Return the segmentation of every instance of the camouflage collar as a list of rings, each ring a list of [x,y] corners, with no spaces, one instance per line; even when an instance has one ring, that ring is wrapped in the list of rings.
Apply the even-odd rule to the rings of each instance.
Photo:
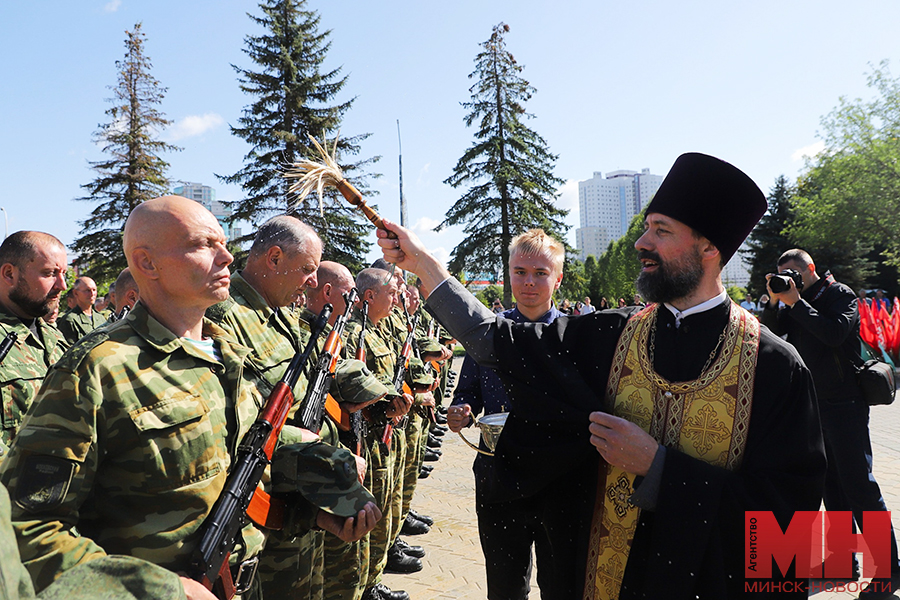
[[[188,353],[207,362],[214,362],[208,356],[192,347],[184,344],[182,340],[152,316],[140,300],[129,313],[125,320],[135,332],[141,337],[152,347],[161,352],[170,354],[182,348]],[[226,331],[204,317],[202,329],[202,334],[220,342],[219,347],[225,357],[226,353],[226,346],[229,346],[234,354],[241,359],[251,353],[250,349],[238,344],[229,337]]]
[[[240,271],[232,275],[229,291],[232,297],[254,311],[260,318],[262,322],[268,321],[276,311],[269,306],[264,297],[243,278]]]
[[[21,318],[9,312],[0,304],[0,330],[2,330],[2,334],[0,338],[4,337],[8,332],[15,331],[20,335],[24,333],[26,335],[36,339],[39,344],[49,350],[53,349],[60,337],[56,329],[52,327],[39,318],[35,320],[35,326],[40,332],[37,337],[28,326],[24,324]]]

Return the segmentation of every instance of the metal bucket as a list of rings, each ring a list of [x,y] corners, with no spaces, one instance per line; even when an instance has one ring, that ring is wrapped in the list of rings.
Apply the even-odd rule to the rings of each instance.
[[[480,428],[481,438],[490,451],[486,451],[473,444],[463,436],[462,431],[458,433],[465,443],[476,451],[489,456],[493,456],[500,436],[509,414],[510,413],[502,412],[482,416],[474,423]]]

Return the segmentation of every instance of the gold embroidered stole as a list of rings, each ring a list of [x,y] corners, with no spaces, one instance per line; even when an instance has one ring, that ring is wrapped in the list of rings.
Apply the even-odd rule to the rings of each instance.
[[[752,315],[732,302],[719,356],[695,381],[670,383],[654,372],[650,359],[649,348],[651,334],[655,333],[658,305],[651,305],[632,317],[620,337],[608,381],[605,410],[639,425],[663,445],[704,461],[731,470],[737,469],[742,461],[751,409],[754,378],[759,340],[759,323]],[[629,500],[634,491],[634,476],[601,460],[590,540],[584,600],[617,600],[640,512]]]

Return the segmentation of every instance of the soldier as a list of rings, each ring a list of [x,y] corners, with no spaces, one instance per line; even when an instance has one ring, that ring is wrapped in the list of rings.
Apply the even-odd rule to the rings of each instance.
[[[0,458],[15,436],[21,421],[40,387],[48,368],[62,356],[65,344],[59,332],[40,318],[58,306],[60,293],[66,289],[65,276],[67,259],[64,245],[52,235],[33,231],[19,231],[7,237],[0,246],[0,339],[14,335],[14,342],[5,356],[0,359],[0,388],[2,392],[2,428],[0,432]]]
[[[140,293],[137,284],[128,267],[126,267],[119,275],[114,283],[116,290],[116,310],[117,320],[122,316],[125,308],[132,310],[137,302],[140,298]]]
[[[257,417],[263,402],[250,367],[244,368],[247,349],[232,342],[221,328],[202,318],[208,307],[228,297],[230,255],[222,229],[210,212],[192,200],[170,196],[140,203],[126,221],[123,240],[129,267],[141,291],[141,300],[126,319],[88,335],[54,365],[0,472],[0,479],[9,489],[15,502],[12,515],[23,559],[38,590],[45,588],[60,574],[77,565],[109,554],[128,554],[177,572],[185,571],[199,538],[200,527],[221,493],[233,458],[232,452]],[[364,534],[380,513],[365,493],[357,495],[353,505],[313,506],[312,519],[321,527],[351,538]],[[251,521],[241,530],[242,552],[232,555],[232,568],[243,599],[260,597],[253,568],[266,536]],[[297,445],[303,439],[297,428],[285,427],[272,469],[272,478],[283,490],[298,473],[305,447],[316,453],[320,444]],[[182,578],[188,593],[196,582]]]
[[[75,306],[58,320],[58,328],[70,345],[75,343],[82,337],[105,322],[107,317],[94,309],[94,303],[97,297],[97,288],[94,280],[89,277],[79,277],[74,283],[70,295],[74,300]]]
[[[396,428],[390,439],[390,446],[382,442],[389,421],[407,414],[413,402],[412,396],[394,392],[388,401],[379,402],[366,410],[368,424],[365,442],[369,457],[366,485],[383,509],[384,517],[369,535],[369,561],[367,578],[362,583],[364,600],[409,600],[409,595],[402,591],[392,591],[381,583],[387,560],[387,551],[397,533],[398,518],[392,518],[391,512],[401,507],[391,501],[391,491],[394,485],[397,444],[400,434]],[[366,366],[392,389],[396,358],[390,339],[386,340],[379,323],[390,315],[397,292],[397,281],[392,277],[386,283],[383,269],[364,269],[357,275],[356,284],[360,299],[347,328],[346,356],[353,356],[360,342],[359,333],[363,326],[362,303],[366,302],[368,307],[364,348]]]
[[[229,299],[208,309],[207,316],[231,333],[236,340],[254,350],[250,362],[271,387],[282,377],[297,349],[307,346],[309,333],[285,308],[308,286],[316,284],[322,243],[315,231],[294,217],[281,215],[270,219],[259,228],[250,251],[245,268],[232,276]],[[265,596],[284,598],[322,598],[325,531],[312,530],[297,536],[276,532],[271,535],[261,558],[258,571]],[[357,361],[345,361],[339,365],[336,377],[339,381],[333,391],[336,395],[349,377],[358,379],[357,389],[369,392],[371,402],[380,399],[389,391]],[[320,433],[325,442],[335,446],[339,444],[336,429],[326,420]],[[296,402],[292,411],[296,411],[307,392],[307,378],[302,377],[293,391]],[[332,313],[332,322],[343,309],[343,300]],[[364,461],[359,468],[361,475],[365,474]],[[317,318],[316,314],[310,316],[310,323]]]

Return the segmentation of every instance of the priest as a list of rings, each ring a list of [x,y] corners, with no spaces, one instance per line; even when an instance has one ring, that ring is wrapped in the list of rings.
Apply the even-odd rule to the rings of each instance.
[[[428,253],[414,234],[386,221],[396,240],[380,229],[378,238],[386,259],[421,276],[428,307],[479,363],[497,370],[515,401],[496,450],[495,483],[511,497],[528,498],[540,508],[552,549],[555,590],[541,590],[544,597],[598,599],[675,598],[716,600],[745,597],[747,590],[768,590],[777,598],[806,597],[805,582],[773,569],[780,585],[760,586],[757,580],[745,577],[745,510],[772,511],[784,530],[796,511],[818,511],[824,479],[825,456],[811,376],[794,350],[728,298],[721,280],[721,271],[766,210],[766,199],[754,182],[736,167],[711,156],[691,152],[678,158],[645,212],[645,232],[635,245],[642,266],[636,289],[651,304],[557,320],[551,324],[512,324],[485,308]]]

